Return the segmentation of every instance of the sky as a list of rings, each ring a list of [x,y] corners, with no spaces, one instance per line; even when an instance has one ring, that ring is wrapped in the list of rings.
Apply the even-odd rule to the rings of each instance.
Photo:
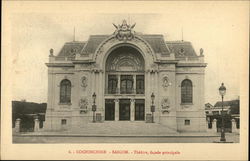
[[[48,80],[46,63],[48,62],[49,51],[52,47],[57,55],[65,42],[73,41],[73,32],[75,27],[75,39],[78,41],[86,41],[91,34],[112,34],[115,29],[112,23],[119,24],[125,19],[131,23],[136,23],[134,30],[140,32],[147,34],[163,34],[166,41],[177,40],[182,40],[182,30],[184,41],[190,41],[198,55],[200,47],[204,49],[205,61],[207,65],[205,73],[205,103],[209,103],[213,104],[221,99],[218,89],[223,81],[227,89],[225,100],[236,99],[240,95],[241,63],[245,56],[248,55],[248,35],[249,7],[248,2],[210,2],[206,1],[202,2],[163,2],[148,4],[148,2],[142,3],[135,3],[115,2],[111,5],[101,2],[95,5],[85,2],[74,1],[78,4],[63,2],[54,3],[53,5],[40,1],[38,6],[35,2],[19,5],[14,5],[8,20],[10,23],[11,54],[12,86],[12,94],[13,100],[24,100],[34,102],[47,102],[47,92]],[[29,5],[35,5],[35,7],[30,7]]]

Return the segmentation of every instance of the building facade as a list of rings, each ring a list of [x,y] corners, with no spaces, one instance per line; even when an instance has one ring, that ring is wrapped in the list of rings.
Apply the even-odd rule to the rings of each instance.
[[[44,129],[49,131],[54,130],[66,130],[70,131],[76,129],[83,128],[89,124],[94,127],[97,124],[103,127],[110,124],[113,126],[122,122],[122,126],[129,128],[131,126],[138,123],[142,127],[146,124],[152,126],[157,125],[157,128],[167,127],[164,132],[168,133],[167,128],[177,132],[185,132],[192,131],[201,132],[206,130],[206,121],[204,105],[204,77],[206,64],[204,62],[203,50],[197,55],[190,42],[182,41],[165,41],[163,35],[153,35],[136,33],[133,29],[135,25],[128,25],[124,19],[122,25],[114,25],[116,29],[114,33],[110,35],[91,35],[86,42],[73,41],[65,43],[60,52],[55,56],[52,49],[50,50],[49,63],[46,63],[48,70],[48,103],[45,122]]]

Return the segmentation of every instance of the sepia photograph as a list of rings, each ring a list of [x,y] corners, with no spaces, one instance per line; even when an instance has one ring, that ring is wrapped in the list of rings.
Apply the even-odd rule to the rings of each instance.
[[[56,159],[98,159],[102,158],[115,159],[146,159],[183,160],[204,159],[203,154],[211,150],[210,156],[219,149],[223,148],[225,153],[213,156],[211,160],[230,158],[230,151],[235,153],[233,160],[247,160],[248,102],[248,91],[249,17],[249,1],[223,1],[219,2],[197,1],[191,1],[127,2],[118,1],[111,5],[102,1],[91,2],[85,1],[54,1],[50,2],[26,1],[4,1],[3,12],[8,13],[3,19],[2,77],[1,140],[1,155],[6,159],[13,159],[13,152],[7,150],[12,147],[18,151],[26,149],[33,149],[34,153],[30,156],[24,152],[20,158],[37,159],[38,153],[48,151],[47,146],[52,145],[58,148],[51,151],[44,158],[52,157]],[[197,158],[190,154],[192,147],[201,152]],[[68,145],[64,147],[59,145]]]

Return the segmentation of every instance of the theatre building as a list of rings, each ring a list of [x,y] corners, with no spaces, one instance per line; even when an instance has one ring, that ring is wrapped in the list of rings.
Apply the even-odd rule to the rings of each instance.
[[[90,133],[111,133],[116,130],[119,133],[125,133],[129,131],[136,133],[159,134],[185,132],[204,132],[207,126],[206,125],[204,103],[204,77],[206,64],[204,62],[203,50],[201,48],[198,56],[190,42],[184,41],[166,41],[162,35],[136,33],[134,30],[135,25],[129,25],[125,20],[119,25],[115,25],[115,33],[104,35],[90,35],[87,41],[78,41],[66,42],[62,48],[56,55],[51,48],[48,64],[47,62],[48,72],[48,104],[44,126],[44,130],[51,131],[62,131]]]

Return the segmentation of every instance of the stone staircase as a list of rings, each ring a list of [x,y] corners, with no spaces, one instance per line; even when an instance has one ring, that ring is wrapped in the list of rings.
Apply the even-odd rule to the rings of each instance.
[[[84,124],[76,128],[71,128],[71,132],[76,134],[93,135],[131,135],[135,136],[152,135],[156,135],[173,134],[177,133],[175,129],[172,129],[164,125],[162,125],[158,123],[150,123],[140,122],[120,121],[116,122],[110,121],[106,121],[102,123],[90,123]]]

